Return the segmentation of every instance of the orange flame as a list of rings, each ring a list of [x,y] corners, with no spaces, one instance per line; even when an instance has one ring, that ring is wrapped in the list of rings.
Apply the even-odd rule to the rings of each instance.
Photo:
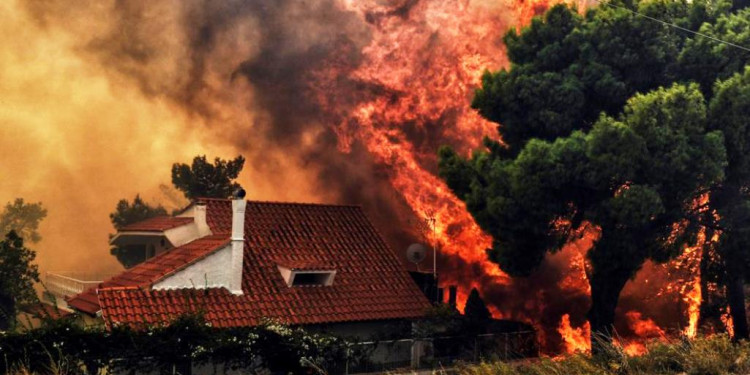
[[[636,311],[629,311],[625,314],[630,328],[638,337],[647,338],[665,337],[665,333],[651,318],[644,318],[640,312]]]
[[[724,325],[726,331],[729,336],[732,337],[734,336],[733,317],[732,319],[730,307],[727,306],[726,311],[725,313],[721,315],[721,320]]]
[[[691,286],[690,285],[689,290],[683,299],[688,305],[687,314],[688,312],[688,325],[683,332],[688,338],[694,338],[697,333],[700,310],[700,305],[702,300],[701,293],[701,280],[699,273],[694,279]]]
[[[701,255],[701,248],[705,240],[705,234],[703,230],[699,234],[698,246],[688,247],[685,252],[681,257],[686,264],[687,269],[692,271],[693,278],[678,287],[682,296],[682,300],[686,303],[687,307],[688,325],[684,328],[683,333],[687,338],[694,338],[697,334],[700,311],[700,306],[702,299],[700,267]]]
[[[590,325],[588,321],[583,324],[582,326],[575,328],[571,326],[569,314],[563,314],[558,330],[563,339],[564,348],[567,353],[571,354],[579,352],[585,353],[591,351],[590,334]]]
[[[674,261],[666,265],[675,280],[665,285],[662,292],[676,291],[680,296],[682,301],[686,306],[687,324],[682,331],[682,334],[689,338],[694,338],[698,332],[700,317],[700,307],[703,299],[702,290],[701,262],[704,255],[703,249],[707,246],[718,241],[720,233],[714,232],[711,238],[707,238],[705,227],[699,231],[695,246],[687,246],[683,254]],[[704,212],[708,209],[709,195],[705,194],[694,201],[694,208]],[[685,223],[675,224],[674,235],[683,229]]]
[[[496,124],[485,120],[469,107],[470,99],[480,82],[481,74],[488,69],[497,69],[506,63],[503,47],[494,38],[503,34],[510,24],[530,21],[530,16],[547,7],[545,0],[522,5],[498,2],[478,5],[466,0],[451,0],[439,2],[419,2],[409,9],[408,18],[370,16],[376,31],[369,46],[364,48],[365,62],[351,75],[354,79],[376,84],[398,94],[375,96],[358,104],[352,112],[339,114],[340,122],[334,127],[341,151],[348,151],[354,142],[362,142],[378,163],[389,166],[390,181],[418,217],[431,220],[434,227],[432,242],[439,244],[441,254],[458,256],[468,263],[477,264],[485,275],[493,277],[497,283],[509,283],[508,276],[486,259],[485,250],[491,246],[491,240],[475,223],[463,204],[434,173],[435,151],[433,147],[419,147],[410,142],[404,124],[412,124],[419,131],[442,131],[443,140],[465,151],[479,147],[482,137],[496,134]],[[378,3],[360,2],[347,2],[348,9],[364,14],[377,15],[388,14],[393,10]],[[472,286],[463,281],[456,300],[461,310]],[[441,124],[446,113],[451,116],[450,125],[442,129],[434,129],[435,124]],[[430,66],[415,66],[427,53],[430,57]],[[514,16],[506,19],[496,17],[503,9]],[[415,20],[430,25],[426,30],[414,27]],[[444,275],[458,279],[458,275]]]
[[[663,329],[656,324],[651,318],[644,318],[640,312],[631,310],[626,313],[625,317],[627,321],[629,330],[637,336],[630,339],[626,339],[619,337],[615,338],[614,344],[622,348],[622,351],[629,356],[639,356],[648,352],[646,341],[657,339],[665,339],[666,335]]]
[[[639,356],[644,354],[648,352],[648,351],[647,347],[643,344],[639,342],[630,342],[623,346],[623,350],[627,355],[632,356]]]

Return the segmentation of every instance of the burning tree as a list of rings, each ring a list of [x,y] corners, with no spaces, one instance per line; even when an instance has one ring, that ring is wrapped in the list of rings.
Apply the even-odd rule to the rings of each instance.
[[[725,181],[714,189],[711,195],[710,205],[715,213],[718,226],[714,228],[720,231],[717,251],[723,261],[724,278],[735,338],[748,338],[748,330],[745,303],[744,285],[750,256],[747,246],[750,240],[750,153],[750,79],[750,69],[746,68],[744,74],[736,74],[727,80],[717,82],[714,89],[716,93],[710,105],[710,127],[724,132],[728,163]]]
[[[685,78],[698,82],[707,97],[712,97],[709,114],[709,127],[724,132],[728,163],[725,182],[712,188],[706,222],[716,222],[708,229],[718,235],[718,241],[715,245],[719,275],[712,275],[726,286],[726,295],[730,309],[734,339],[747,339],[749,335],[745,307],[744,281],[747,277],[750,252],[747,248],[750,237],[750,199],[749,195],[750,177],[747,171],[750,164],[746,151],[750,148],[750,134],[748,130],[750,102],[748,73],[745,68],[750,60],[750,54],[746,48],[738,47],[750,45],[750,11],[744,1],[734,1],[732,6],[736,12],[725,12],[713,22],[702,24],[699,32],[714,39],[696,37],[687,41],[679,57],[679,71]],[[729,9],[729,4],[719,4],[719,8]],[[727,43],[715,43],[716,38]]]
[[[464,200],[481,227],[493,236],[493,247],[489,252],[490,258],[512,275],[528,275],[548,252],[557,250],[590,224],[598,228],[599,235],[588,255],[592,304],[589,313],[592,334],[612,338],[616,302],[626,282],[633,277],[647,259],[665,261],[678,255],[686,243],[695,242],[699,224],[684,219],[692,214],[695,200],[710,186],[722,178],[725,155],[721,132],[706,132],[706,106],[697,84],[678,85],[635,96],[628,101],[623,112],[618,117],[602,116],[588,132],[578,130],[568,136],[549,141],[533,139],[523,146],[516,157],[508,157],[502,144],[488,142],[491,151],[476,153],[471,160],[463,159],[449,149],[441,149],[441,171],[458,196]]]
[[[706,103],[698,85],[680,85],[628,97],[686,79],[685,44],[691,44],[686,35],[643,17],[634,16],[631,10],[696,29],[704,22],[715,22],[725,7],[699,2],[688,3],[653,1],[593,9],[583,17],[567,6],[557,5],[520,32],[510,31],[504,38],[512,64],[510,69],[486,74],[472,104],[483,116],[502,125],[498,128],[502,141],[486,141],[487,150],[477,152],[468,161],[449,149],[441,149],[440,173],[484,230],[494,238],[489,257],[511,275],[529,275],[548,253],[556,251],[591,226],[599,233],[586,259],[593,302],[589,314],[592,334],[611,335],[618,297],[626,282],[634,276],[647,259],[662,262],[680,254],[687,244],[694,244],[702,222],[697,218],[698,202],[723,177],[726,160],[721,133],[707,131]]]

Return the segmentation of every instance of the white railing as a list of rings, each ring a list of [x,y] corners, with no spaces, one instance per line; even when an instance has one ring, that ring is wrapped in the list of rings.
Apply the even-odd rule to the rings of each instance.
[[[87,289],[94,287],[100,283],[105,279],[104,275],[97,275],[78,273],[56,273],[46,272],[44,280],[44,286],[47,292],[58,298],[62,298],[78,294]]]

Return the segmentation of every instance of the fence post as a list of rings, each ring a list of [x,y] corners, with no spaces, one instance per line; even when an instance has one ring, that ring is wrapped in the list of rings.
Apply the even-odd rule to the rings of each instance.
[[[479,336],[477,335],[475,336],[474,337],[474,361],[476,364],[479,360],[479,339],[478,341]]]
[[[411,366],[413,369],[417,369],[419,367],[421,347],[421,341],[412,338],[411,343]]]
[[[346,347],[346,364],[344,367],[344,373],[345,375],[349,375],[349,358],[351,358],[352,353],[352,349],[351,349],[348,344]]]
[[[509,359],[508,354],[508,344],[509,340],[508,333],[504,333],[505,350],[504,351],[504,359],[507,360]]]

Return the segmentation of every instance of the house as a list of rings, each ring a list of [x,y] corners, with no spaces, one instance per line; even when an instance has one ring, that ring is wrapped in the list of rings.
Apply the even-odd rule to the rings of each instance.
[[[394,324],[408,330],[410,321],[423,315],[431,305],[359,206],[246,201],[242,199],[199,199],[178,216],[154,218],[122,228],[111,240],[114,245],[143,249],[146,260],[99,284],[67,299],[67,305],[89,319],[109,325],[120,324],[135,326],[167,323],[184,313],[201,312],[209,323],[216,327],[254,326],[268,318],[294,325],[362,338],[393,331]]]

